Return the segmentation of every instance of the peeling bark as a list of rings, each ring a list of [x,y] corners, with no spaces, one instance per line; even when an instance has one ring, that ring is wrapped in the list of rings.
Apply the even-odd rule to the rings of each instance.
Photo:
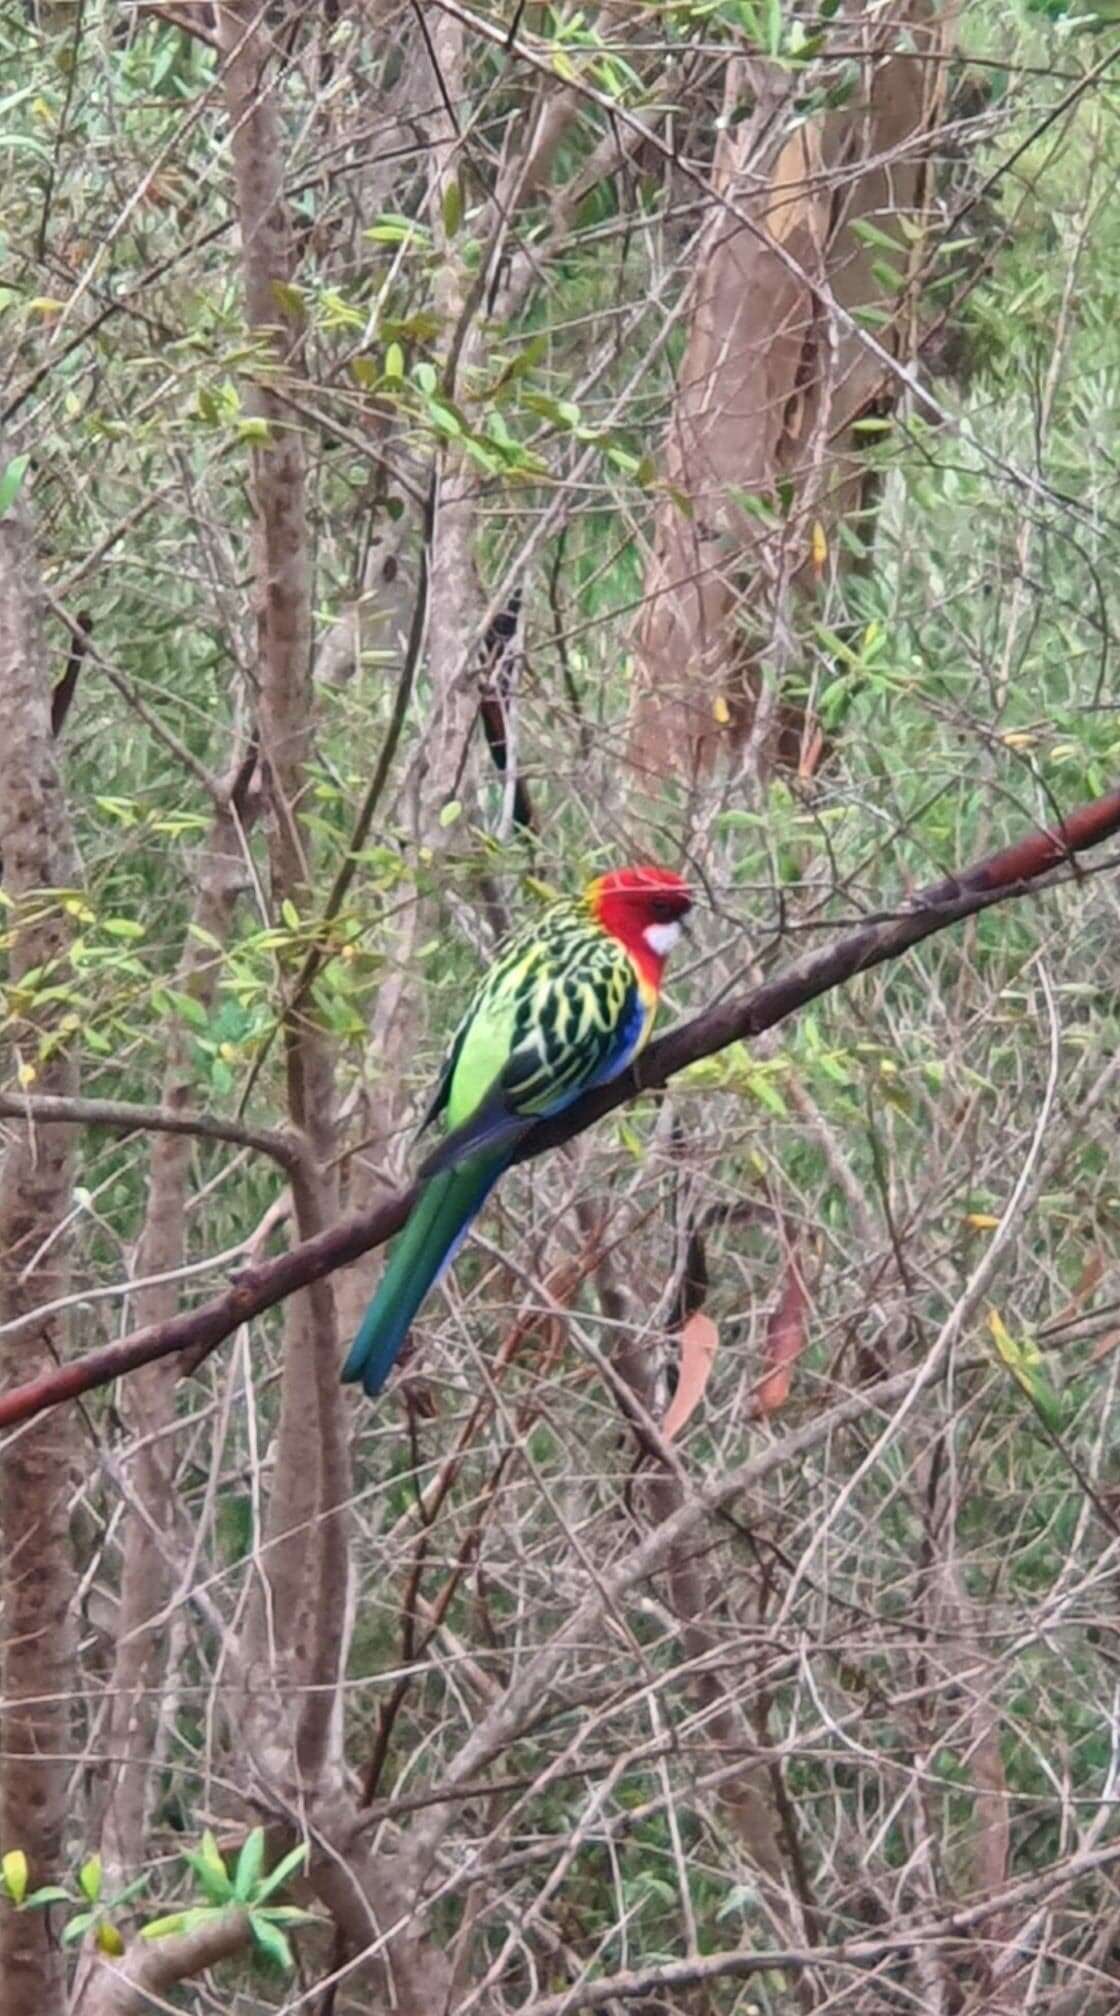
[[[704,772],[727,746],[741,748],[756,724],[765,667],[779,679],[798,662],[793,603],[826,564],[813,556],[814,524],[831,550],[836,526],[860,507],[864,474],[853,424],[890,393],[878,360],[822,307],[822,292],[850,313],[875,312],[875,335],[897,357],[912,357],[917,339],[911,292],[930,198],[929,141],[942,112],[944,64],[912,60],[896,46],[903,27],[921,55],[946,49],[953,16],[934,13],[926,0],[906,0],[882,16],[846,7],[833,25],[834,38],[865,51],[854,102],[801,123],[789,136],[768,147],[765,138],[782,119],[784,100],[740,58],[729,65],[724,109],[729,118],[746,95],[756,96],[755,117],[724,129],[713,177],[715,189],[751,220],[751,228],[716,206],[703,235],[692,294],[690,331],[662,460],[668,492],[659,507],[635,643],[636,691],[631,740],[632,759],[646,776]],[[797,767],[803,717],[773,697],[759,728],[769,757]],[[897,240],[897,285],[884,269],[885,248],[860,237],[861,222]],[[801,284],[773,249],[775,243],[795,260],[807,279]],[[745,496],[770,512],[760,519]]]

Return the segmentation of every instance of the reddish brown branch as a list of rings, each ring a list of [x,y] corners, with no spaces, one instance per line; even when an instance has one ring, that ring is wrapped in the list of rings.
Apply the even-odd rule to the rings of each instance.
[[[780,975],[693,1018],[652,1043],[638,1069],[584,1097],[566,1113],[537,1128],[523,1146],[518,1159],[530,1159],[570,1139],[643,1090],[658,1089],[687,1066],[775,1026],[817,998],[991,904],[1025,893],[1053,870],[1120,831],[1119,789],[1070,813],[1059,830],[1036,830],[1012,846],[914,895],[898,913],[876,919],[807,955]],[[152,1361],[182,1351],[211,1350],[242,1324],[385,1242],[401,1227],[419,1193],[415,1184],[369,1210],[341,1222],[279,1256],[247,1269],[222,1293],[200,1307],[144,1329],[0,1395],[0,1428],[11,1426]]]

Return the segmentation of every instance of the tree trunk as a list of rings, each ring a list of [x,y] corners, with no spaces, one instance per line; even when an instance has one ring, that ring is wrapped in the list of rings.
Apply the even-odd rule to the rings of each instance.
[[[265,1582],[250,1613],[249,1656],[277,1691],[284,1715],[276,1722],[271,1709],[256,1718],[280,1774],[294,1766],[287,1740],[299,1725],[296,1749],[310,1778],[324,1762],[329,1731],[336,1751],[341,1739],[332,1697],[344,1652],[348,1568],[343,1511],[350,1484],[337,1373],[337,1331],[332,1287],[324,1281],[292,1299],[286,1308],[285,1355],[275,1474],[265,1534]],[[307,917],[315,910],[310,844],[301,808],[314,733],[311,651],[311,566],[304,445],[278,393],[264,379],[247,389],[247,406],[269,431],[252,456],[258,641],[258,723],[267,801],[271,904],[275,919],[290,904]],[[301,330],[298,314],[278,298],[277,289],[294,280],[294,248],[283,188],[283,141],[267,46],[252,0],[220,9],[246,318],[256,337],[267,345],[280,384],[301,368]],[[337,1213],[337,1179],[331,1171],[336,1109],[333,1049],[307,1001],[283,1013],[287,1114],[309,1150],[292,1183],[297,1236],[320,1232]],[[302,948],[291,947],[282,958],[282,986],[291,998],[303,958]]]
[[[177,1451],[164,1431],[173,1418],[180,1366],[168,1359],[141,1371],[122,1400],[139,1444],[130,1482],[144,1512],[132,1508],[126,1515],[121,1581],[120,1626],[112,1677],[108,1753],[110,1759],[102,1853],[106,1865],[122,1883],[140,1867],[154,1792],[153,1767],[168,1647],[167,1624],[159,1620],[174,1583],[167,1549],[158,1544],[162,1533],[172,1539]],[[150,1144],[145,1222],[136,1248],[136,1275],[168,1277],[136,1293],[137,1321],[154,1324],[175,1314],[181,1291],[174,1275],[184,1262],[192,1143],[188,1136],[157,1133]],[[208,934],[209,944],[187,932],[176,987],[210,1009],[220,972],[212,941],[225,944],[245,875],[232,808],[217,809],[200,853],[198,890],[191,918],[192,932]],[[189,1107],[194,1090],[188,1043],[180,1029],[171,1030],[161,1104],[171,1112]]]
[[[636,689],[630,749],[645,776],[704,773],[723,749],[740,750],[753,731],[759,758],[794,767],[803,759],[804,708],[780,692],[784,676],[802,669],[797,613],[836,565],[836,527],[862,508],[865,474],[855,422],[894,403],[898,384],[831,303],[872,330],[879,345],[901,360],[914,355],[916,324],[913,293],[930,204],[930,141],[942,114],[944,66],[953,16],[920,0],[906,0],[882,15],[846,7],[830,27],[829,45],[864,52],[850,98],[771,142],[792,91],[788,72],[759,88],[757,66],[735,58],[727,68],[722,136],[713,177],[718,197],[700,245],[686,348],[662,460],[667,490],[658,510],[635,641]],[[755,117],[735,126],[730,118],[748,92],[755,98]],[[842,65],[821,54],[822,76],[835,84]]]
[[[22,1848],[29,1861],[29,1887],[58,1879],[63,1852],[71,1713],[76,1678],[72,1564],[67,1520],[80,1419],[75,1409],[55,1409],[9,1439],[0,1469],[0,1550],[2,1554],[3,1664],[0,1715],[0,1848]],[[44,984],[65,979],[69,928],[62,901],[50,892],[73,885],[75,869],[69,821],[52,743],[51,688],[40,634],[37,579],[28,519],[18,502],[0,521],[0,844],[8,899],[9,973],[17,1016],[13,1044],[21,1082],[44,1094],[73,1097],[78,1091],[78,1062],[65,1043],[43,1056],[40,1047],[56,1032],[63,1006],[36,1004],[34,985],[20,995],[20,979],[42,968]],[[20,1123],[10,1128],[0,1169],[0,1324],[10,1324],[65,1295],[70,1285],[68,1241],[57,1235],[71,1205],[75,1129],[67,1124],[36,1128]],[[0,1905],[0,2016],[66,2016],[65,1960],[44,1912],[19,1913]],[[26,1379],[65,1356],[69,1325],[65,1313],[43,1316],[0,1341],[0,1386]]]

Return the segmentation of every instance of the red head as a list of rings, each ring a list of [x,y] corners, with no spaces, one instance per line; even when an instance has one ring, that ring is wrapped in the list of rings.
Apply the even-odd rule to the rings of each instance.
[[[587,885],[586,899],[596,922],[624,945],[645,980],[656,988],[660,983],[664,962],[680,935],[682,921],[692,906],[693,896],[686,882],[674,871],[654,866],[616,869]]]

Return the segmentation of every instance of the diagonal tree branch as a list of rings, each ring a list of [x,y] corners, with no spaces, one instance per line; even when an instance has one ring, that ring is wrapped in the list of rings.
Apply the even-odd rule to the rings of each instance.
[[[565,1113],[533,1130],[517,1159],[525,1161],[567,1141],[644,1090],[659,1089],[689,1065],[778,1025],[814,1000],[970,916],[1049,883],[1063,865],[1079,872],[1074,857],[1120,832],[1119,788],[1071,812],[1056,829],[1036,829],[1018,842],[914,894],[901,909],[840,936],[747,993],[732,997],[673,1029],[650,1045],[637,1069],[585,1096]],[[0,1428],[13,1426],[149,1362],[185,1350],[207,1352],[242,1324],[384,1243],[402,1226],[420,1191],[415,1184],[365,1212],[343,1220],[274,1259],[245,1270],[224,1293],[166,1323],[150,1326],[0,1395]]]

